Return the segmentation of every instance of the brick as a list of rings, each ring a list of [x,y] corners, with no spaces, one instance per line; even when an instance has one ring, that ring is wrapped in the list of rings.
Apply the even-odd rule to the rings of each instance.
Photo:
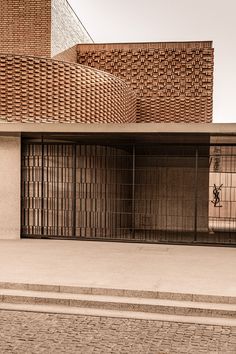
[[[0,82],[0,116],[2,121],[11,122],[59,122],[64,123],[68,122],[91,123],[123,123],[135,121],[135,94],[123,80],[104,72],[100,72],[94,69],[75,64],[46,59],[30,57],[24,57],[17,55],[0,55],[0,77],[3,78]]]
[[[51,0],[1,0],[0,5],[0,51],[3,53],[14,53],[24,55],[30,55],[50,57],[51,53]]]
[[[78,54],[78,63],[102,70],[106,71],[125,80],[135,92],[137,96],[137,123],[145,122],[208,123],[212,122],[213,64],[213,50],[211,42],[182,42],[172,43],[164,42],[162,43],[97,44],[80,44],[77,46]]]

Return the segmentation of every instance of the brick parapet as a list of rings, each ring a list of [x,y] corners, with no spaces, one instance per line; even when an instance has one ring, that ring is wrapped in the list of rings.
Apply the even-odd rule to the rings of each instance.
[[[137,96],[137,122],[165,122],[208,123],[212,121],[213,89],[213,53],[212,42],[208,41],[201,42],[171,42],[149,43],[126,43],[104,44],[81,44],[77,46],[78,56],[78,63],[109,72],[125,80],[135,92]]]
[[[124,81],[110,74],[81,65],[42,58],[0,54],[0,110],[1,122],[54,122],[69,123],[73,122],[82,123],[127,123],[135,121],[135,94]]]

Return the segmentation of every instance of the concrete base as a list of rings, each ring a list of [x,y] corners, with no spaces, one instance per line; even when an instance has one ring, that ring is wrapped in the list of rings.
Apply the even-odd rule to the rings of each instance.
[[[1,135],[0,140],[0,212],[0,239],[20,239],[20,184],[21,159],[20,152],[20,137],[2,137]]]
[[[65,285],[85,287],[136,290],[209,295],[236,297],[236,248],[188,246],[131,244],[123,243],[62,241],[56,240],[29,240],[9,241],[1,240],[0,245],[0,282],[11,282],[31,284]]]

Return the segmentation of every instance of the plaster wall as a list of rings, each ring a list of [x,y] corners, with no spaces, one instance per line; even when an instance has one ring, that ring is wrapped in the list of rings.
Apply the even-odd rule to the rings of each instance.
[[[59,60],[64,60],[76,62],[76,47],[75,51],[68,49],[79,43],[88,43],[92,42],[92,40],[80,21],[73,10],[70,6],[67,0],[51,0],[52,12],[52,18],[51,31],[52,35],[51,48],[52,57],[56,56],[55,58]]]
[[[20,173],[21,169],[20,164],[21,159],[20,154],[20,137],[0,137],[0,211],[1,209],[0,218],[0,239],[20,239]]]
[[[210,187],[209,210],[209,228],[214,231],[236,231],[236,172],[224,172],[218,173],[210,172]],[[215,207],[214,204],[214,194],[213,192],[214,188],[214,184],[218,188],[221,184],[222,186],[219,193],[220,201]]]
[[[211,151],[209,182],[209,227],[211,231],[236,231],[236,148],[234,144],[231,145],[219,146],[212,146]],[[215,195],[215,187],[218,191],[218,198],[216,198],[217,192]]]

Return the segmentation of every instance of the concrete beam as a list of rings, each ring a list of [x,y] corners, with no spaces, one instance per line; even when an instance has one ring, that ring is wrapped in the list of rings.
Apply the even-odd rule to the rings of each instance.
[[[236,123],[194,123],[190,124],[182,123],[136,123],[116,124],[108,123],[104,124],[100,123],[87,124],[81,123],[32,123],[0,123],[0,135],[28,133],[87,133],[91,134],[96,133],[133,133],[138,134],[151,133],[149,134],[158,133],[166,133],[197,134],[224,135],[236,135]]]

